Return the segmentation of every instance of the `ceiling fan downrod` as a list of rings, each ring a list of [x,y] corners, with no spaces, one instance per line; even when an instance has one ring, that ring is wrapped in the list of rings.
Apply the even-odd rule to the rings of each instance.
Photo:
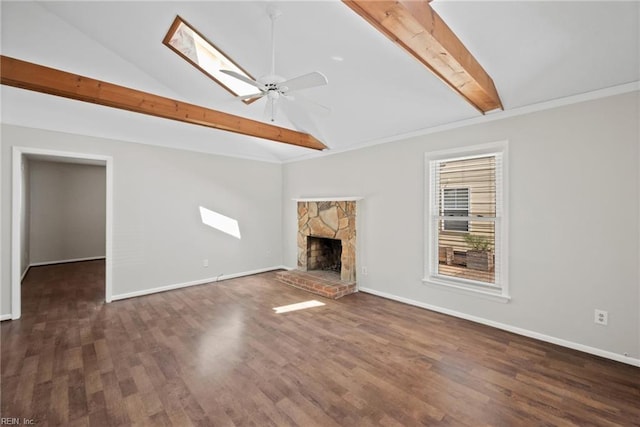
[[[270,18],[271,22],[271,71],[270,69],[271,75],[275,75],[275,20],[282,15],[282,12],[277,9],[271,4],[268,9],[268,14]]]

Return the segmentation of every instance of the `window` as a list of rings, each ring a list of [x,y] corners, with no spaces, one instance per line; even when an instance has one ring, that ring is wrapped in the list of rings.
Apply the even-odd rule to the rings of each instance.
[[[427,182],[426,207],[426,239],[425,282],[429,284],[449,286],[460,290],[487,295],[504,301],[508,300],[506,246],[507,221],[505,195],[506,177],[506,143],[495,143],[486,145],[430,153],[426,155]]]
[[[442,191],[441,215],[448,217],[449,216],[459,216],[466,217],[469,213],[469,188],[443,188]],[[468,221],[443,220],[443,230],[448,231],[468,231]]]
[[[237,97],[254,94],[260,91],[256,87],[219,71],[222,69],[236,72],[252,80],[256,80],[251,76],[220,50],[218,49],[198,32],[178,16],[175,19],[163,41],[164,44]],[[252,98],[243,101],[248,104],[258,99]]]

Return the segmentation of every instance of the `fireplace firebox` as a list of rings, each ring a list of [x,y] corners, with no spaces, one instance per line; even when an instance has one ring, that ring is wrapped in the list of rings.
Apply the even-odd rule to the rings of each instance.
[[[326,238],[322,237],[310,236],[307,239],[307,270],[316,270],[333,271],[339,274],[341,270],[342,242],[338,239]]]

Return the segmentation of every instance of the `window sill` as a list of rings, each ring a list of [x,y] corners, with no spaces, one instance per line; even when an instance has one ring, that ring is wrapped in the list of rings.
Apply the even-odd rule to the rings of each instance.
[[[511,298],[508,294],[502,294],[502,290],[498,289],[482,288],[479,286],[465,284],[447,280],[432,276],[430,276],[422,279],[423,283],[431,287],[442,289],[446,289],[456,293],[479,297],[485,299],[506,303],[510,302]]]

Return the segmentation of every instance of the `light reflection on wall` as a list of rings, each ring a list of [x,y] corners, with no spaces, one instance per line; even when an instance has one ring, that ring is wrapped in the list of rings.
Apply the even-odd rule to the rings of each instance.
[[[201,219],[204,224],[230,235],[240,240],[241,238],[238,221],[234,219],[200,206],[200,211]]]

